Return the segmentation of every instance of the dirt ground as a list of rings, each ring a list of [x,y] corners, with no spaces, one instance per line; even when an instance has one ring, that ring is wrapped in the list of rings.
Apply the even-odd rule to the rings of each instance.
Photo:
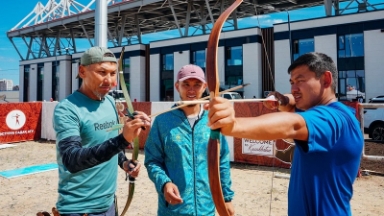
[[[230,168],[235,196],[233,202],[237,216],[278,216],[287,214],[287,196],[289,169],[284,169],[243,164],[233,163]],[[57,197],[57,188],[58,174],[55,170],[41,173],[8,179],[0,177],[0,216],[31,216],[42,210],[50,210],[55,204]],[[12,148],[0,149],[0,171],[40,164],[56,162],[55,145],[51,143],[23,142]],[[353,215],[361,216],[384,215],[384,177],[376,175],[367,175],[358,178],[354,184],[354,194],[351,202]],[[133,202],[126,215],[137,216],[143,216],[156,215],[157,205],[157,195],[153,184],[149,179],[144,166],[137,181]],[[127,195],[127,184],[124,173],[120,170],[118,177],[118,187],[116,192],[118,199],[119,212],[123,210]],[[383,155],[383,144],[367,143],[365,153]],[[368,163],[363,161],[362,166],[366,169],[378,168],[378,172],[383,169],[383,162]],[[140,162],[145,159],[142,151],[139,157]],[[130,152],[126,153],[130,156]]]

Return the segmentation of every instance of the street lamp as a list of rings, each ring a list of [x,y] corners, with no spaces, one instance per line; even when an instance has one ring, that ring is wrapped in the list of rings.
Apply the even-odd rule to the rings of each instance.
[[[290,58],[291,64],[293,63],[293,59],[292,46],[291,31],[290,26],[290,15],[288,10],[286,8],[285,10],[287,14],[288,27],[289,35],[289,42],[290,54]]]

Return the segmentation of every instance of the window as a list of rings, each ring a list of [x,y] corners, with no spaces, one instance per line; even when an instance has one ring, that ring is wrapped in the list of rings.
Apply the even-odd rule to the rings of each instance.
[[[172,54],[163,54],[162,57],[162,65],[160,73],[160,100],[163,101],[172,101],[175,99],[173,98],[174,92],[174,55]]]
[[[224,94],[223,97],[230,100],[232,99],[231,95],[227,94]]]
[[[241,46],[235,46],[233,47],[226,47],[225,58],[226,65],[225,66],[225,83],[222,87],[226,89],[242,84],[243,82],[243,47]],[[221,70],[220,67],[219,70]]]
[[[60,65],[60,61],[54,61],[52,64],[52,89],[51,96],[53,100],[59,100],[59,81]]]
[[[235,47],[227,47],[226,50],[226,65],[229,66],[242,66],[243,62],[242,64],[243,57],[242,59],[242,46],[237,46]]]
[[[306,53],[313,52],[314,50],[314,39],[312,38],[308,38],[310,39],[304,39],[294,40],[293,43],[292,50],[293,60],[295,60],[300,56]]]
[[[37,101],[42,101],[43,99],[43,88],[44,72],[44,64],[38,64],[37,77]]]
[[[364,52],[363,33],[358,33],[356,34],[352,34],[338,35],[337,41],[338,53],[338,59],[337,64],[339,71],[339,83],[338,94],[340,100],[365,100],[365,75],[364,56]]]
[[[339,91],[340,99],[349,100],[353,100],[358,98],[362,98],[365,99],[365,74],[364,70],[349,70],[347,71],[339,71]]]
[[[203,71],[205,71],[206,63],[206,54],[205,50],[202,50],[198,51],[194,51],[192,55],[192,64],[193,64],[197,65],[203,69]]]
[[[130,92],[130,57],[126,57],[125,59],[124,57],[123,66],[124,79],[128,92]]]
[[[363,35],[364,34],[360,33],[359,34],[355,34],[339,35],[338,38],[338,56],[339,58],[358,57],[364,56],[364,40]]]
[[[25,65],[24,68],[24,79],[23,86],[24,84],[23,91],[23,100],[24,102],[28,102],[29,100],[29,79],[30,65]]]

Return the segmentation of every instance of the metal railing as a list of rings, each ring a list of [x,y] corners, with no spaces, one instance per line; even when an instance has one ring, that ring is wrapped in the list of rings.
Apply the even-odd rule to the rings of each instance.
[[[367,108],[384,108],[384,103],[359,103],[359,108],[360,124],[362,133],[364,134],[364,109]],[[374,161],[384,161],[384,156],[372,155],[366,155],[365,152],[365,143],[364,141],[363,147],[362,158],[363,158]]]

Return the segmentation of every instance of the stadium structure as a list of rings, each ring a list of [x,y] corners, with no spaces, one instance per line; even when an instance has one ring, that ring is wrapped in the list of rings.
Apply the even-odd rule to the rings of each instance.
[[[271,90],[290,92],[289,79],[286,70],[291,62],[300,55],[307,52],[316,51],[327,53],[337,62],[340,73],[338,84],[338,95],[340,100],[353,100],[360,97],[373,97],[384,92],[384,87],[377,78],[381,73],[379,63],[384,53],[384,46],[381,42],[384,38],[384,23],[383,2],[370,3],[368,0],[343,2],[344,7],[340,7],[342,0],[244,0],[227,21],[219,43],[219,68],[221,87],[225,89],[243,83],[251,83],[251,86],[237,91],[247,98],[264,96]],[[176,73],[182,65],[190,63],[196,64],[205,69],[205,51],[210,30],[220,14],[234,1],[230,0],[105,0],[107,4],[107,26],[108,46],[119,58],[121,47],[125,45],[124,72],[131,96],[138,101],[156,101],[177,100],[178,96],[173,87]],[[20,79],[20,101],[62,100],[81,85],[81,80],[76,79],[81,54],[87,48],[95,45],[96,10],[97,5],[95,0],[84,2],[72,0],[49,0],[45,5],[39,2],[28,15],[6,33],[21,58],[19,69]],[[288,22],[274,24],[273,27],[261,28],[256,23],[254,27],[240,28],[239,24],[242,19],[273,13],[284,10],[288,17]],[[326,16],[314,19],[290,22],[288,14],[291,10],[315,6],[323,5]],[[177,33],[177,38],[144,42],[145,36],[161,34],[171,30]],[[23,45],[16,45],[15,41],[22,41]]]

